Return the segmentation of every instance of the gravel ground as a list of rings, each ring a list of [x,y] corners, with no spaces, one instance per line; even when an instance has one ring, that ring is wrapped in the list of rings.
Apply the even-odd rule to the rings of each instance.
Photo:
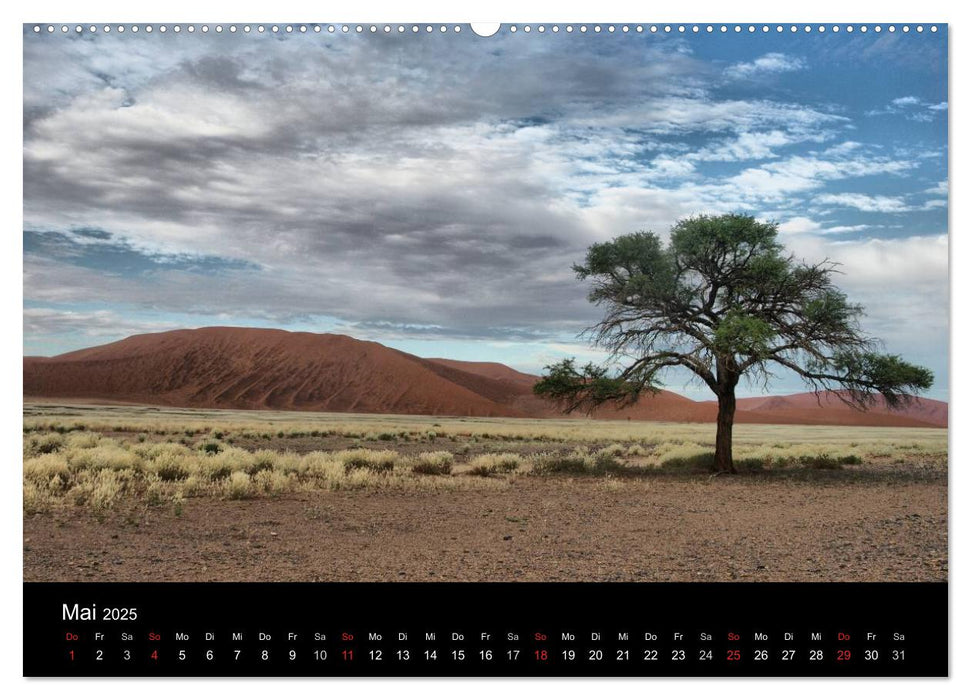
[[[24,581],[820,581],[942,581],[947,579],[947,496],[946,471],[920,479],[774,480],[747,476],[685,479],[519,478],[506,489],[487,488],[446,492],[316,492],[245,501],[192,498],[178,516],[172,506],[122,506],[101,521],[85,509],[72,506],[24,517]]]

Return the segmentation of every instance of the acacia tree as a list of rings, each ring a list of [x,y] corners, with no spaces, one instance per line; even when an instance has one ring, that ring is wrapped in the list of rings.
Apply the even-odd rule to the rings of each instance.
[[[756,221],[752,216],[734,215],[690,217],[675,223],[666,247],[653,232],[637,232],[589,247],[584,264],[573,266],[579,280],[592,280],[589,301],[605,309],[604,319],[587,331],[595,345],[610,352],[609,367],[588,364],[580,369],[572,358],[549,366],[533,392],[559,403],[568,412],[613,402],[620,406],[635,403],[644,392],[657,392],[659,373],[671,367],[685,367],[710,388],[718,400],[714,470],[733,472],[732,431],[736,406],[735,390],[741,378],[747,375],[767,386],[775,368],[787,368],[805,380],[817,394],[832,389],[841,401],[864,411],[882,395],[890,409],[911,403],[913,393],[930,387],[934,377],[928,369],[907,363],[898,356],[878,353],[878,341],[863,334],[858,323],[864,309],[851,303],[831,281],[838,265],[828,259],[811,265],[797,260],[777,241],[777,224]]]

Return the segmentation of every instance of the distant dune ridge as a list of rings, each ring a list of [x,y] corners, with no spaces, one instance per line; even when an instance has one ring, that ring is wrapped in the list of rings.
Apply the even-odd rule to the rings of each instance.
[[[562,412],[532,394],[532,385],[538,378],[498,363],[422,358],[372,342],[339,335],[250,328],[214,327],[131,336],[120,341],[48,358],[23,357],[23,392],[25,398],[85,399],[185,407],[510,417],[562,417]],[[928,427],[947,427],[948,404],[925,398],[899,412],[890,412],[881,401],[867,413],[849,408],[834,395],[801,394],[738,399],[737,422]],[[715,401],[696,402],[666,390],[625,409],[602,408],[593,414],[595,418],[691,422],[713,422],[717,411]]]

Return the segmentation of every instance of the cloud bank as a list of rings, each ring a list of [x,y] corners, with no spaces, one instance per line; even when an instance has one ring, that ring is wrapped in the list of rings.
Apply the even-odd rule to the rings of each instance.
[[[666,231],[679,217],[739,210],[775,220],[798,254],[844,261],[846,290],[868,302],[870,327],[887,331],[900,351],[934,358],[935,367],[946,367],[946,349],[928,347],[947,338],[946,84],[914,69],[913,86],[935,86],[939,94],[899,95],[900,86],[887,80],[867,103],[849,102],[827,84],[837,72],[810,38],[793,37],[794,50],[758,50],[742,41],[705,49],[681,37],[500,35],[487,39],[467,35],[389,36],[182,36],[144,35],[24,36],[25,351],[43,353],[172,323],[221,319],[352,332],[379,340],[527,343],[534,351],[528,369],[535,369],[598,318],[570,269],[591,243],[635,230]],[[909,124],[905,137],[887,130],[896,122]]]

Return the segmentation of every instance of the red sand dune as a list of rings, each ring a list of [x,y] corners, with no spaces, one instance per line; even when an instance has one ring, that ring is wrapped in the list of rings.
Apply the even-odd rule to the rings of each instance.
[[[536,377],[497,363],[421,358],[374,343],[340,335],[300,333],[266,329],[216,327],[132,336],[121,341],[48,358],[24,357],[24,397],[97,400],[202,408],[230,408],[475,416],[560,417],[559,411],[531,393]],[[882,404],[865,413],[848,408],[835,398],[824,396],[820,405],[812,393],[738,400],[738,422],[904,426],[947,426],[947,403],[925,400],[899,413],[890,412]],[[692,422],[712,422],[715,417],[715,402],[696,402],[668,391],[646,396],[635,406],[620,410],[604,406],[592,415],[597,418]]]
[[[908,418],[941,427],[946,427],[948,423],[948,403],[927,399],[919,399],[907,406],[894,410],[888,408],[882,397],[877,397],[876,404],[863,413],[848,406],[842,402],[836,392],[822,393],[818,396],[811,392],[790,395],[748,398],[737,400],[737,408],[747,411],[779,413],[793,416],[815,414],[821,411],[834,416],[839,415],[844,422],[851,423],[862,415],[882,415]]]
[[[531,388],[537,380],[536,376],[520,372],[500,363],[492,362],[476,362],[455,360],[439,358],[429,358],[430,362],[486,377],[493,380],[509,382],[514,384],[527,386]]]

